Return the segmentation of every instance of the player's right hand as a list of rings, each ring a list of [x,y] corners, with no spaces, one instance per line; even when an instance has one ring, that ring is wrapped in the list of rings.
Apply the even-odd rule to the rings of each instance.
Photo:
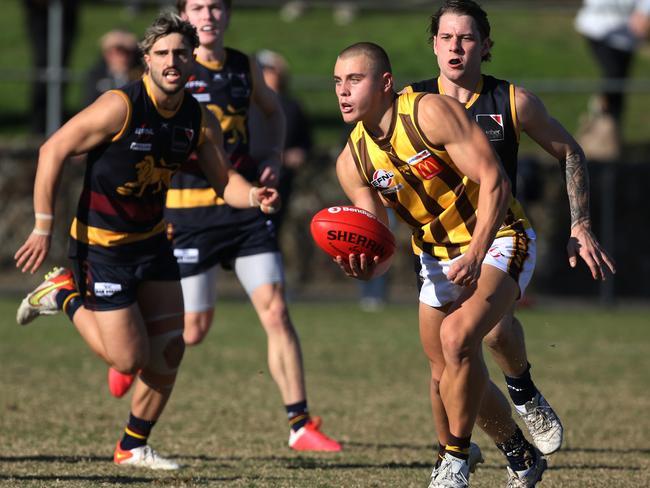
[[[21,269],[23,273],[28,271],[33,274],[37,271],[47,256],[50,248],[51,236],[47,236],[31,233],[28,237],[25,242],[18,250],[14,256],[16,263],[16,267]]]
[[[379,262],[379,256],[374,256],[374,259],[368,260],[366,254],[349,254],[347,260],[341,255],[337,256],[334,260],[346,275],[353,278],[366,281],[373,277],[375,269]]]

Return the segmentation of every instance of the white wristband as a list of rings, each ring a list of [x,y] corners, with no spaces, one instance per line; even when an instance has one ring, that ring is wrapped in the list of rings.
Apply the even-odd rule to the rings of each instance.
[[[255,194],[256,189],[257,191],[257,187],[253,186],[249,191],[249,203],[251,207],[259,207],[260,203],[256,195]]]
[[[51,220],[53,219],[53,215],[51,214],[40,213],[36,212],[35,214],[35,218],[37,219],[46,220]]]
[[[43,236],[47,236],[51,235],[51,232],[48,230],[46,230],[34,228],[32,231],[33,234]]]

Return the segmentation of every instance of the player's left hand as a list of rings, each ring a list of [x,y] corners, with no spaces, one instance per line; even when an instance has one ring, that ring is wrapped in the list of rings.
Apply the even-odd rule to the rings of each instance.
[[[264,186],[256,187],[252,192],[252,196],[259,205],[261,211],[266,214],[271,214],[275,213],[280,209],[281,203],[280,197],[278,192],[275,188],[271,188]]]
[[[16,267],[21,269],[22,273],[27,272],[33,273],[37,271],[47,256],[50,248],[50,244],[51,236],[39,235],[35,233],[31,233],[28,237],[25,242],[17,251],[14,256],[16,263]]]
[[[465,252],[458,260],[451,264],[447,273],[447,278],[456,285],[463,286],[471,286],[476,284],[480,276],[482,263],[483,259],[469,252]]]
[[[590,270],[594,280],[606,280],[606,268],[613,274],[616,273],[615,264],[614,260],[610,257],[606,250],[601,246],[587,224],[582,223],[578,223],[572,227],[567,249],[570,268],[575,268],[577,264],[577,256],[581,257]]]
[[[376,256],[372,259],[368,259],[367,254],[361,253],[363,254],[349,254],[347,261],[342,255],[336,256],[335,261],[347,276],[360,280],[367,281],[373,277],[376,267],[379,263],[380,258]]]

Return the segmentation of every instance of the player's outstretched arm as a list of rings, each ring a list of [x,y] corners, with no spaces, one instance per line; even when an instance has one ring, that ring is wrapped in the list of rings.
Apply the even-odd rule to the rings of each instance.
[[[223,149],[223,135],[219,123],[210,111],[202,108],[203,112],[203,119],[202,136],[197,149],[198,162],[204,174],[211,185],[219,195],[223,195],[224,200],[232,207],[239,208],[259,207],[265,213],[273,213],[279,209],[280,203],[279,194],[275,189],[264,187],[256,187],[251,184],[231,167]]]
[[[77,114],[51,136],[40,148],[34,190],[35,227],[15,255],[16,266],[23,272],[35,273],[46,258],[49,251],[55,205],[55,193],[65,160],[71,156],[82,154],[117,135],[128,122],[130,105],[126,98],[116,92],[107,92],[88,107]]]
[[[260,68],[255,60],[251,57],[250,66],[253,83],[253,88],[251,96],[252,103],[256,105],[264,116],[264,130],[271,134],[265,138],[269,145],[264,148],[263,159],[260,164],[261,171],[259,177],[260,183],[267,186],[276,187],[279,181],[279,175],[282,163],[282,156],[286,135],[286,119],[277,95],[265,82]]]
[[[468,286],[475,283],[479,277],[483,260],[495,237],[497,231],[504,221],[510,198],[510,183],[484,133],[476,123],[470,119],[463,106],[451,97],[435,95],[426,95],[421,99],[418,114],[418,122],[428,140],[437,145],[443,145],[459,170],[471,180],[479,184],[477,219],[470,245],[462,257],[451,266],[448,275],[449,279],[460,286]]]
[[[522,88],[516,86],[515,97],[516,109],[521,129],[550,154],[558,160],[563,171],[569,203],[571,219],[571,230],[567,248],[569,264],[573,269],[577,264],[577,256],[581,257],[589,268],[593,278],[604,280],[606,276],[605,269],[615,274],[615,265],[613,260],[597,240],[591,229],[589,176],[585,154],[580,146],[571,135],[557,120],[550,116],[543,103],[537,96]]]
[[[388,218],[386,210],[377,192],[370,187],[361,177],[356,169],[352,155],[347,144],[337,159],[336,171],[339,182],[346,195],[354,206],[361,208],[370,212],[388,226]],[[362,280],[367,280],[373,277],[377,265],[380,257],[375,256],[374,260],[368,260],[365,254],[351,254],[347,256],[338,256],[334,259],[347,276]]]

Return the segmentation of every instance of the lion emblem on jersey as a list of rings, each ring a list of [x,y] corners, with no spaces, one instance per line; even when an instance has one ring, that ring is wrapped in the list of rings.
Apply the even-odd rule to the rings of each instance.
[[[246,116],[245,108],[238,112],[229,104],[226,108],[225,113],[222,108],[215,104],[210,104],[206,107],[216,116],[219,121],[225,138],[225,142],[230,145],[234,144],[241,140],[243,143],[247,143]]]
[[[160,160],[160,166],[157,166],[155,160],[151,155],[146,155],[144,160],[136,164],[137,180],[125,183],[123,186],[119,186],[116,191],[121,195],[141,197],[148,188],[153,193],[157,193],[167,189],[170,185],[171,178],[180,165],[177,164],[167,165],[163,159]]]

